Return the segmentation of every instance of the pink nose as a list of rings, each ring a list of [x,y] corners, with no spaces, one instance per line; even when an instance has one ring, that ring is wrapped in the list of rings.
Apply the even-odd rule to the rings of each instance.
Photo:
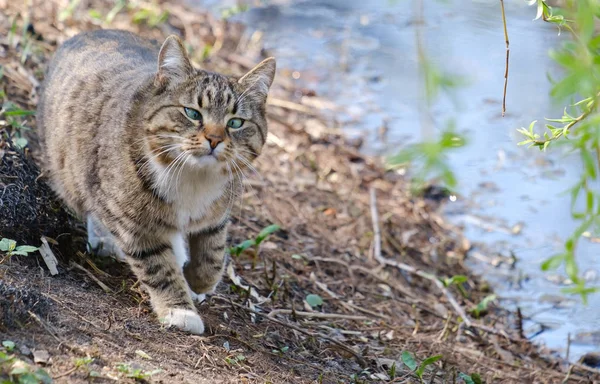
[[[223,137],[218,135],[210,134],[204,136],[209,143],[211,148],[214,149],[218,146],[217,145],[223,141]]]

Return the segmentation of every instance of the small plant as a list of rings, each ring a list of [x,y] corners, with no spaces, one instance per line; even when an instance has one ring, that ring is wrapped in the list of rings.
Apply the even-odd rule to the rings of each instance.
[[[477,319],[484,315],[487,311],[489,304],[496,300],[497,296],[494,294],[487,296],[480,301],[475,307],[470,310],[471,314]]]
[[[410,370],[414,372],[417,377],[423,382],[423,375],[425,370],[428,366],[433,364],[439,360],[444,356],[440,355],[436,355],[429,357],[422,361],[419,366],[414,357],[411,353],[407,351],[403,351],[401,357],[402,361]]]
[[[272,352],[281,356],[282,355],[286,353],[289,349],[289,346],[285,346],[278,349],[273,349]]]
[[[248,239],[237,245],[229,248],[230,254],[234,256],[239,256],[245,251],[250,248],[257,250],[261,243],[270,235],[280,229],[280,225],[274,224],[265,228],[257,235],[255,239]]]
[[[2,346],[4,347],[7,352],[11,352],[13,351],[15,347],[15,343],[14,342],[9,340],[6,340],[2,342]]]
[[[394,380],[396,377],[396,363],[394,362],[391,367],[390,367],[388,371],[388,375],[390,379],[390,380]]]
[[[463,380],[465,384],[482,384],[483,382],[479,374],[475,373],[468,375],[464,373],[460,372],[458,376],[459,378]]]
[[[246,360],[246,357],[242,354],[237,354],[239,355],[225,357],[225,360],[228,364],[233,365],[239,365]]]
[[[146,380],[152,376],[163,371],[158,369],[151,371],[146,371],[141,368],[135,368],[128,364],[124,363],[119,363],[117,366],[117,370],[122,373],[124,373],[126,377],[131,378],[138,380]]]
[[[17,246],[17,244],[15,240],[8,239],[3,237],[0,241],[0,251],[5,252],[7,257],[10,257],[14,255],[27,256],[31,253],[36,251],[40,248],[34,246],[26,245]]]
[[[460,292],[463,297],[467,297],[467,294],[465,290],[462,285],[462,283],[464,283],[468,281],[467,277],[463,275],[455,275],[450,278],[446,278],[440,279],[440,280],[444,286],[448,288],[449,287],[455,284],[457,288]]]

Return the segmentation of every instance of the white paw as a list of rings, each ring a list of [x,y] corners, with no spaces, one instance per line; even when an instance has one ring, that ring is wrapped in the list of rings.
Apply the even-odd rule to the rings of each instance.
[[[196,303],[201,303],[206,300],[206,294],[202,293],[203,294],[196,294],[195,292],[191,291],[190,290],[190,295],[193,301],[198,302]]]
[[[204,325],[202,320],[199,315],[195,312],[191,310],[183,309],[170,309],[165,317],[160,321],[168,327],[176,327],[184,331],[199,335],[204,332]]]

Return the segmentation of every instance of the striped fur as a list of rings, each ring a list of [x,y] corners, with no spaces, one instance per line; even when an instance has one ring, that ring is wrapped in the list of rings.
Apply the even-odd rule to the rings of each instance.
[[[37,112],[37,117],[43,152],[43,164],[53,188],[71,208],[84,218],[88,218],[90,243],[113,242],[106,249],[122,254],[150,295],[154,310],[163,323],[200,335],[205,328],[194,306],[192,297],[213,291],[220,280],[224,267],[226,236],[230,210],[241,190],[244,171],[261,152],[267,133],[265,114],[266,96],[275,74],[275,61],[268,58],[240,79],[194,69],[179,39],[171,36],[161,45],[127,32],[114,30],[102,30],[80,34],[65,42],[57,51],[49,67]],[[245,121],[240,129],[228,128],[227,120],[239,117]],[[202,113],[202,121],[191,119],[183,107]]]

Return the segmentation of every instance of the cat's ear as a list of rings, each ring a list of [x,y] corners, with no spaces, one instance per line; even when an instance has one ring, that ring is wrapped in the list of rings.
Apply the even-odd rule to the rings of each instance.
[[[271,57],[264,60],[259,64],[238,80],[238,83],[242,85],[249,94],[253,93],[260,96],[266,100],[269,89],[271,87],[276,71],[276,63],[275,58]]]
[[[171,35],[166,39],[161,48],[158,58],[158,71],[156,75],[155,82],[157,86],[173,85],[182,82],[190,76],[194,74],[194,69],[190,62],[186,51],[180,39],[176,35]]]

